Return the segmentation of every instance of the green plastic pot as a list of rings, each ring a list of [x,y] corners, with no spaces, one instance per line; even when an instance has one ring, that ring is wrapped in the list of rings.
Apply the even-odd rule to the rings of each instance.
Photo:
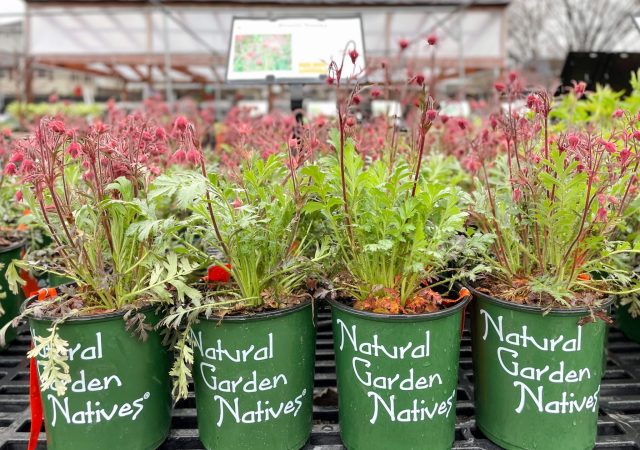
[[[24,294],[20,288],[17,294],[12,293],[8,285],[6,278],[6,271],[8,266],[12,260],[17,260],[21,259],[23,250],[25,245],[25,241],[21,241],[9,246],[0,248],[0,292],[4,294],[4,298],[0,299],[0,304],[4,312],[0,317],[0,328],[4,327],[7,323],[13,320],[19,314],[20,306],[24,300]],[[6,332],[5,337],[6,346],[1,348],[6,348],[15,338],[17,333],[15,327],[9,327]]]
[[[617,324],[619,328],[623,333],[626,337],[636,342],[640,342],[640,317],[634,318],[629,312],[629,305],[624,305],[618,304],[616,312]]]
[[[63,275],[59,275],[52,273],[47,273],[47,286],[52,287],[56,287],[75,282],[73,280]]]
[[[269,450],[300,449],[309,438],[312,418],[315,352],[315,325],[310,302],[292,308],[243,316],[227,316],[220,318],[202,319],[192,327],[192,336],[195,342],[193,372],[199,432],[200,439],[207,449],[238,450],[252,449]]]
[[[48,450],[74,450],[155,449],[164,441],[170,430],[172,401],[171,397],[170,366],[170,356],[158,332],[150,331],[146,340],[142,341],[126,330],[122,312],[68,319],[58,326],[58,335],[69,343],[69,370],[72,380],[64,396],[59,396],[52,390],[41,391],[45,421]],[[52,321],[28,317],[32,336],[48,337]],[[160,319],[152,307],[141,310],[146,316],[145,322],[155,325]],[[43,361],[42,355],[38,355],[37,362]]]
[[[603,373],[607,325],[601,320],[580,326],[577,322],[589,314],[587,309],[554,309],[544,314],[540,308],[527,305],[520,305],[495,298],[470,288],[474,296],[472,323],[472,336],[476,424],[488,438],[505,449],[570,450],[585,450],[594,448],[597,431],[598,404],[601,378]],[[608,311],[612,300],[607,300],[600,309]]]
[[[416,315],[386,315],[357,310],[339,301],[331,301],[333,333],[336,362],[340,426],[342,441],[347,448],[356,450],[399,449],[450,449],[454,440],[456,417],[456,399],[462,314],[471,297],[467,297],[452,307],[435,313]]]

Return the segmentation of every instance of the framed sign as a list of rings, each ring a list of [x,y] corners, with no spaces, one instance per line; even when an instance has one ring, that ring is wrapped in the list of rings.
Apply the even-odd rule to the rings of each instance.
[[[348,45],[348,51],[355,48],[359,55],[355,64],[356,74],[365,68],[365,52],[361,17],[343,17],[341,18],[290,18],[274,19],[234,18],[232,26],[226,76],[227,82],[254,82],[259,81],[282,82],[321,82],[327,74],[330,62],[334,60],[339,64]],[[343,73],[350,74],[355,69],[348,54],[345,58]]]

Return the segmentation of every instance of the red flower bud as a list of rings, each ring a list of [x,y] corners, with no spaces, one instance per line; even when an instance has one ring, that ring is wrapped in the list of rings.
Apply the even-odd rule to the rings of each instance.
[[[361,102],[361,97],[357,94],[352,97],[352,101],[354,105],[359,105]]]
[[[427,38],[427,43],[431,46],[433,46],[437,44],[438,40],[436,35],[434,34],[430,34]]]
[[[409,41],[406,39],[400,39],[398,42],[398,46],[399,44],[400,51],[404,51],[409,45]]]
[[[349,52],[349,57],[354,65],[359,55],[359,53],[354,49],[350,51]]]
[[[371,91],[371,96],[374,98],[379,98],[381,95],[381,91],[377,88],[373,88]]]

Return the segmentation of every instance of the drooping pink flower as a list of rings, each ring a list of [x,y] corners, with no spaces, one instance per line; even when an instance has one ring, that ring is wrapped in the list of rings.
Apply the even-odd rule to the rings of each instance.
[[[575,148],[577,147],[580,141],[580,137],[574,134],[572,134],[568,136],[567,140],[570,146],[570,147]]]
[[[640,130],[634,130],[632,134],[633,139],[637,141],[640,141]]]
[[[424,75],[422,74],[417,74],[414,78],[416,84],[420,86],[424,85],[425,79]]]
[[[575,96],[579,98],[580,97],[585,94],[586,88],[586,83],[583,81],[581,81],[577,83],[574,82],[574,92]]]
[[[235,198],[235,199],[232,203],[231,201],[231,206],[236,209],[241,207],[243,204],[242,200],[239,198]]]
[[[504,83],[500,82],[495,82],[494,85],[494,89],[499,93],[501,93],[505,91],[506,87]]]
[[[512,195],[514,203],[519,203],[520,199],[521,199],[522,193],[521,189],[518,187],[516,187],[513,191]]]
[[[356,61],[359,55],[359,54],[356,49],[351,49],[353,50],[349,51],[349,56],[353,64],[355,64]]]
[[[48,128],[54,132],[57,133],[61,134],[65,133],[65,126],[63,122],[59,120],[54,120],[48,123]]]
[[[200,160],[200,154],[197,150],[192,148],[187,152],[186,157],[187,161],[192,164],[197,164]]]
[[[352,127],[356,125],[356,120],[354,116],[348,116],[345,121],[345,125],[348,127]]]
[[[15,194],[15,198],[16,202],[21,202],[23,199],[23,195],[22,191],[18,190]]]
[[[13,175],[16,173],[17,169],[16,165],[15,164],[10,162],[10,163],[7,164],[4,169],[4,173],[8,175]]]
[[[597,211],[595,221],[598,222],[606,222],[608,218],[608,214],[606,208],[602,207],[600,207]]]
[[[406,39],[400,39],[398,42],[398,46],[399,44],[400,51],[404,51],[409,45],[409,41]]]
[[[172,159],[179,163],[184,163],[186,160],[186,153],[183,149],[179,149],[172,155]]]
[[[432,122],[436,119],[437,115],[437,111],[433,109],[429,109],[426,114],[428,120]]]
[[[178,116],[175,121],[175,128],[183,133],[186,129],[188,124],[188,120],[183,116]]]
[[[624,116],[624,110],[623,110],[619,108],[617,109],[616,109],[612,115],[613,118],[620,118]]]
[[[67,151],[71,157],[75,159],[76,158],[78,157],[81,151],[81,147],[79,143],[75,141],[68,145]]]
[[[21,163],[24,158],[24,156],[22,152],[17,151],[11,154],[10,161],[12,163]]]

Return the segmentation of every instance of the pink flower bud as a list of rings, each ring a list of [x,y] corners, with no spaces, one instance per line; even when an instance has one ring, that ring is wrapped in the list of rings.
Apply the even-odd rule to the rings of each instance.
[[[355,117],[351,116],[350,116],[346,118],[345,125],[348,127],[352,127],[356,125],[356,121]]]
[[[508,75],[508,77],[509,83],[513,83],[517,80],[518,76],[518,73],[515,71],[511,71]]]
[[[433,110],[435,109],[430,109],[426,112],[426,116],[429,121],[432,122],[436,119],[437,115],[437,111]]]
[[[438,39],[436,35],[432,33],[432,34],[428,35],[426,40],[427,40],[428,45],[433,46],[437,44],[438,40]]]
[[[8,175],[13,175],[16,173],[17,169],[16,165],[13,163],[9,163],[5,166],[4,171],[4,173]]]
[[[23,199],[23,195],[22,191],[18,190],[15,194],[15,198],[16,202],[21,202]]]
[[[381,95],[381,91],[377,88],[373,88],[371,91],[371,97],[375,98],[379,98]]]
[[[400,39],[398,42],[398,46],[399,44],[400,51],[404,51],[409,45],[409,41],[406,39]]]
[[[622,118],[624,115],[624,110],[620,109],[616,109],[612,115],[613,118]]]
[[[640,130],[634,130],[634,132],[632,134],[633,139],[637,141],[640,141]]]
[[[243,204],[242,200],[238,198],[236,198],[231,204],[232,207],[236,209],[241,207]]]

